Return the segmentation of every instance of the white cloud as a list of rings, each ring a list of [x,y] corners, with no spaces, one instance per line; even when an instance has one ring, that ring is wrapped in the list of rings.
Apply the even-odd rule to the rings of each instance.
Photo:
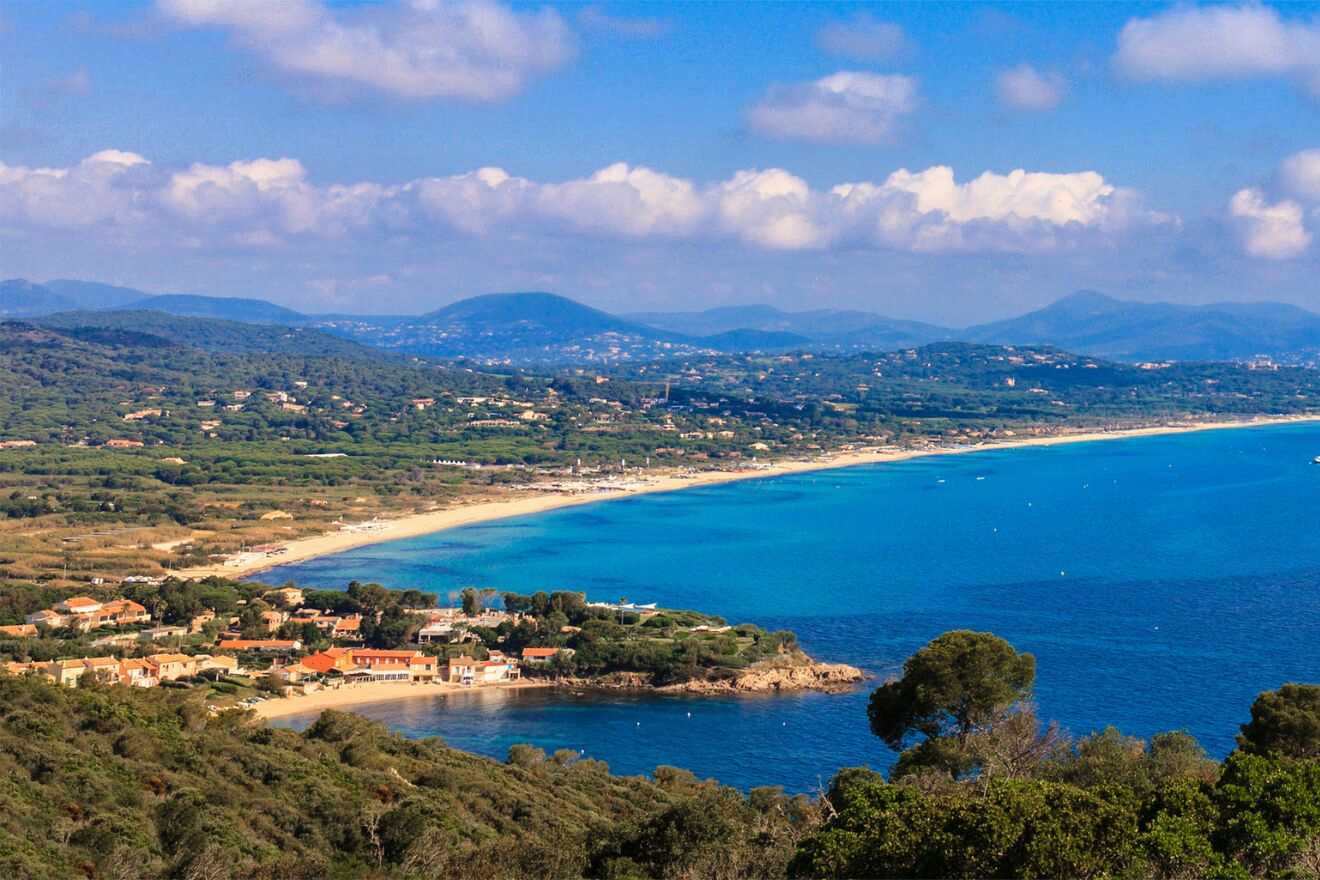
[[[1320,203],[1320,149],[1308,149],[1292,155],[1284,159],[1279,168],[1280,183],[1285,191],[1299,198]]]
[[[1296,76],[1315,94],[1320,96],[1320,21],[1283,18],[1277,10],[1264,5],[1250,4],[1235,6],[1180,6],[1150,17],[1129,20],[1120,32],[1115,63],[1120,71],[1136,80],[1201,81],[1259,76]]]
[[[903,30],[899,25],[878,20],[866,12],[860,12],[848,21],[836,21],[822,27],[817,34],[817,45],[829,54],[854,60],[869,61],[891,60],[906,53],[909,47],[908,40]]]
[[[782,139],[834,143],[878,144],[893,140],[903,119],[915,110],[917,103],[917,85],[915,79],[901,75],[886,75],[845,71],[808,83],[772,87],[761,101],[748,111],[747,118],[752,129],[764,135]]]
[[[765,248],[777,250],[816,249],[828,243],[831,235],[826,224],[829,220],[820,208],[821,198],[814,195],[805,181],[781,169],[739,171],[730,179],[716,186],[711,194],[721,230],[743,241]]]
[[[961,184],[950,167],[895,171],[881,182],[850,182],[822,191],[784,169],[743,169],[725,180],[704,184],[649,168],[616,163],[585,177],[559,182],[538,182],[490,167],[458,175],[422,178],[398,185],[363,182],[324,185],[313,183],[299,160],[262,158],[219,165],[200,163],[174,170],[157,167],[135,154],[106,149],[69,168],[30,168],[0,164],[0,211],[10,232],[81,228],[145,246],[256,250],[297,247],[313,241],[339,241],[344,249],[369,248],[374,240],[468,238],[495,241],[550,240],[736,242],[751,250],[804,251],[846,247],[918,252],[967,251],[1036,253],[1075,243],[1087,235],[1107,236],[1132,228],[1166,223],[1168,219],[1142,208],[1135,196],[1090,171],[1067,174],[1015,171],[1004,175],[988,172]]]
[[[1312,239],[1303,222],[1303,211],[1299,204],[1290,200],[1282,200],[1271,204],[1259,189],[1249,188],[1238,191],[1232,198],[1229,207],[1230,216],[1237,222],[1245,251],[1252,256],[1268,259],[1285,259],[1300,256],[1310,245]]]
[[[157,185],[147,161],[136,154],[114,150],[103,150],[70,167],[56,168],[9,166],[0,161],[0,223],[8,227],[19,225],[38,228],[85,229],[106,226],[135,226],[147,222],[151,215],[150,206],[143,206],[135,195],[140,191],[150,191]]]
[[[89,156],[84,162],[89,163],[106,163],[128,167],[139,165],[150,164],[148,160],[138,154],[114,149],[106,149]]]
[[[157,10],[167,19],[181,26],[222,28],[230,33],[239,46],[324,97],[344,97],[364,90],[403,100],[450,98],[473,101],[496,101],[518,93],[531,77],[562,67],[574,54],[572,35],[560,16],[550,8],[520,13],[490,0],[414,0],[354,9],[333,9],[316,0],[157,0]]]
[[[1061,103],[1067,90],[1067,83],[1060,74],[1052,72],[1042,73],[1029,64],[1025,63],[1017,67],[1003,71],[996,77],[996,91],[1000,102],[1010,107],[1023,110],[1038,111],[1053,109]]]

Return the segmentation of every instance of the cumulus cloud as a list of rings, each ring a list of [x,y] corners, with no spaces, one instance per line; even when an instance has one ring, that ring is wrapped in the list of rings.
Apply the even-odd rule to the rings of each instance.
[[[97,226],[140,225],[148,221],[151,213],[149,206],[140,205],[135,193],[154,190],[159,183],[152,174],[149,161],[137,154],[115,150],[103,150],[72,166],[62,168],[9,166],[0,161],[0,216],[7,227],[24,226],[43,228],[84,229]]]
[[[1320,224],[1320,149],[1307,149],[1283,158],[1267,186],[1243,188],[1234,194],[1228,203],[1228,215],[1237,231],[1242,249],[1251,256],[1273,260],[1289,259],[1300,256],[1310,248],[1314,228]]]
[[[1236,221],[1242,236],[1242,245],[1249,255],[1267,259],[1286,259],[1300,256],[1310,246],[1311,236],[1304,226],[1302,206],[1293,201],[1284,199],[1271,204],[1259,189],[1249,188],[1238,191],[1232,198],[1229,207],[1230,216]]]
[[[165,170],[132,153],[106,149],[68,168],[33,168],[0,164],[0,212],[13,232],[74,228],[163,247],[268,249],[315,241],[338,241],[351,248],[379,238],[525,240],[530,238],[652,242],[733,242],[751,250],[806,251],[846,247],[922,252],[1040,252],[1075,243],[1088,235],[1108,236],[1131,228],[1171,222],[1141,206],[1135,194],[1112,185],[1097,173],[988,172],[960,184],[949,167],[895,171],[881,182],[848,182],[823,191],[784,169],[746,169],[724,180],[704,184],[645,167],[616,163],[583,178],[541,183],[492,167],[445,177],[428,177],[392,185],[369,182],[316,184],[295,158],[262,158]]]
[[[1259,76],[1295,76],[1314,94],[1320,97],[1320,21],[1284,18],[1278,11],[1265,5],[1251,4],[1236,6],[1177,7],[1150,17],[1129,20],[1120,32],[1114,63],[1121,72],[1137,80],[1202,81]]]
[[[518,12],[490,0],[415,0],[349,9],[331,8],[318,0],[157,0],[157,11],[169,21],[181,26],[220,28],[230,33],[238,46],[325,98],[346,97],[365,91],[402,100],[449,98],[481,102],[501,100],[519,92],[531,77],[561,68],[574,54],[572,35],[560,16],[552,9]]]
[[[917,108],[917,83],[912,77],[843,71],[809,83],[774,86],[747,114],[748,123],[754,131],[773,138],[830,143],[878,144],[894,140],[903,119]]]
[[[891,60],[908,52],[909,44],[905,32],[898,24],[877,20],[867,12],[860,12],[849,20],[832,22],[821,28],[816,35],[817,46],[829,54],[859,61],[876,61]]]
[[[996,77],[996,93],[1001,103],[1012,108],[1031,111],[1040,111],[1053,109],[1061,103],[1067,90],[1067,83],[1060,74],[1052,72],[1042,72],[1025,63],[1017,67],[1003,71]]]

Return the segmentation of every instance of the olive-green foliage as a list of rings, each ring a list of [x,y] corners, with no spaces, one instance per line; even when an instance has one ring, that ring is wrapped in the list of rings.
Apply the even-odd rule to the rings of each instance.
[[[894,749],[902,749],[914,734],[925,738],[905,754],[905,767],[939,767],[956,775],[972,768],[965,750],[968,738],[1003,719],[1010,708],[1029,696],[1035,675],[1035,660],[1031,654],[1018,654],[1009,643],[989,633],[954,631],[939,636],[905,661],[902,677],[874,690],[867,709],[872,731]]]
[[[806,797],[787,797],[775,788],[754,789],[749,799],[710,784],[697,784],[690,774],[657,772],[657,780],[672,791],[692,793],[658,815],[620,828],[595,851],[589,871],[590,876],[609,878],[646,877],[686,877],[721,880],[744,877],[782,877],[800,839],[817,825],[817,809]]]
[[[749,623],[727,628],[721,618],[692,611],[666,609],[649,617],[586,604],[583,594],[570,592],[538,593],[529,596],[507,593],[502,597],[505,608],[531,619],[518,628],[507,624],[489,633],[488,647],[517,652],[527,646],[551,646],[573,648],[572,656],[561,655],[544,671],[562,675],[596,676],[617,672],[650,674],[652,683],[661,685],[697,679],[718,679],[736,676],[738,671],[761,661],[776,659],[790,663],[806,662],[791,631],[769,632]],[[475,591],[465,590],[462,597],[475,605]]]
[[[888,784],[877,776],[851,779],[831,790],[830,802],[839,813],[823,832],[806,842],[792,866],[795,876],[864,877],[1074,877],[1123,872],[1136,856],[1136,820],[1132,814],[1076,787],[1032,780],[1015,780],[998,783],[985,792],[968,788],[930,794],[913,786]]]
[[[202,690],[106,686],[85,675],[86,687],[60,688],[36,678],[0,677],[0,877],[34,878],[342,878],[563,878],[984,877],[1313,877],[1320,873],[1320,759],[1296,756],[1297,737],[1249,738],[1251,745],[1217,764],[1185,732],[1166,733],[1144,742],[1110,728],[1072,743],[1021,704],[1004,711],[1004,695],[982,702],[986,710],[953,710],[918,748],[948,749],[973,769],[960,778],[928,765],[889,780],[866,768],[841,769],[821,801],[762,787],[744,796],[674,767],[657,767],[653,779],[611,777],[606,766],[565,749],[549,756],[534,746],[513,746],[504,765],[450,749],[437,740],[409,741],[355,715],[327,711],[303,734],[255,726],[241,711],[211,715]],[[548,596],[525,601],[604,630],[623,626]],[[1020,694],[1023,678],[1021,656],[989,651],[1001,673]],[[377,599],[375,585],[355,585],[357,600]],[[958,717],[976,719],[964,740],[956,735]]]
[[[599,761],[547,760],[539,750],[517,749],[505,765],[448,748],[437,740],[409,741],[357,716],[328,711],[303,734],[252,725],[238,711],[211,716],[195,692],[120,688],[63,689],[32,678],[0,677],[0,876],[40,880],[74,877],[306,877],[450,878],[577,877],[608,858],[602,851],[636,853],[654,876],[673,876],[714,859],[712,837],[685,839],[714,804],[727,814],[722,828],[745,835],[744,873],[724,876],[762,876],[764,866],[787,862],[804,804],[781,796],[753,802],[710,783],[658,784],[644,778],[613,777]],[[641,829],[673,828],[666,844]]]
[[[973,780],[925,787],[912,778],[889,784],[878,774],[858,769],[840,772],[826,798],[834,817],[802,843],[789,872],[798,877],[1165,877],[1315,876],[1320,832],[1320,762],[1236,753],[1221,766],[1206,760],[1183,734],[1159,737],[1148,746],[1110,731],[1091,738],[1059,761],[1041,762],[1033,779]]]
[[[990,634],[959,631],[940,636],[907,660],[902,678],[876,689],[868,709],[873,731],[898,749],[915,733],[925,738],[902,753],[889,781],[865,769],[841,771],[826,798],[831,819],[801,846],[789,870],[796,876],[827,877],[1282,876],[1320,875],[1320,760],[1316,760],[1316,712],[1320,688],[1293,685],[1259,696],[1239,741],[1242,749],[1221,765],[1210,760],[1196,741],[1184,732],[1162,733],[1147,743],[1110,728],[1072,743],[1052,726],[1043,730],[1030,707],[1022,705],[1034,675],[1034,661]]]
[[[1242,726],[1238,741],[1239,747],[1244,751],[1256,754],[1280,754],[1301,758],[1320,758],[1320,685],[1288,683],[1277,690],[1260,694],[1251,707],[1251,721]]]

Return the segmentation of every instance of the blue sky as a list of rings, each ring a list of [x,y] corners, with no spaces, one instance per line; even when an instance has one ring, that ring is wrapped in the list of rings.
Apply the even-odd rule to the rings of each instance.
[[[311,311],[419,311],[488,290],[549,289],[616,311],[767,302],[787,308],[860,308],[957,325],[1017,313],[1084,287],[1143,300],[1277,299],[1320,307],[1320,7],[1315,5],[991,4],[543,4],[206,0],[68,4],[12,0],[0,9],[0,274],[36,278],[89,277],[153,289],[259,296]]]

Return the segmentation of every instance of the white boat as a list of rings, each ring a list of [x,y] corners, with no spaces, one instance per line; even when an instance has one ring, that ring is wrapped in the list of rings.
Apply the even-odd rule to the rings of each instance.
[[[1320,465],[1320,456],[1316,456],[1313,460],[1313,464],[1315,464]]]

